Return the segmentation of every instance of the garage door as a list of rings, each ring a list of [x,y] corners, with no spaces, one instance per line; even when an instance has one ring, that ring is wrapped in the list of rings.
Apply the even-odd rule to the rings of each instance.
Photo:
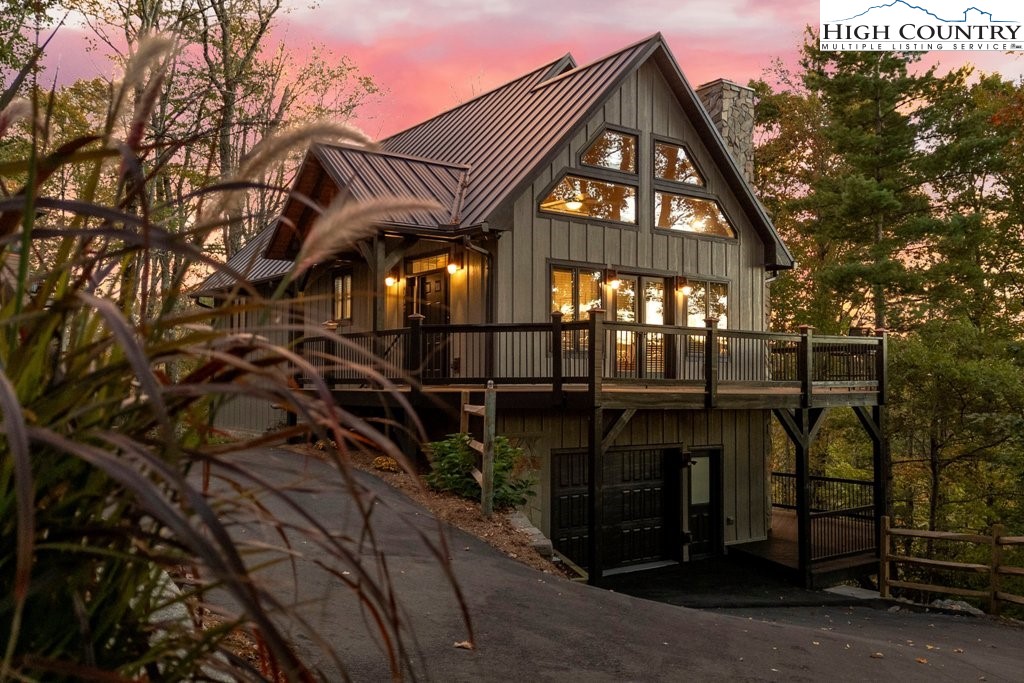
[[[677,447],[657,447],[642,449],[612,449],[605,454],[603,523],[603,568],[607,569],[668,559],[679,559],[679,460]],[[555,548],[581,566],[587,566],[589,506],[588,493],[588,456],[585,450],[553,452],[552,495],[552,541]]]

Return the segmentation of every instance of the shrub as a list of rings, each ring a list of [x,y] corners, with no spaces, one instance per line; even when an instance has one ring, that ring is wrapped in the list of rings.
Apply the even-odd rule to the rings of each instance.
[[[480,500],[481,488],[472,474],[477,462],[477,453],[470,447],[471,437],[465,433],[449,435],[445,440],[429,443],[427,449],[432,471],[426,476],[427,484],[437,490],[450,492],[466,498]],[[525,460],[522,449],[511,445],[506,437],[497,436],[494,445],[494,508],[507,508],[524,504],[533,493],[534,480],[524,475]]]

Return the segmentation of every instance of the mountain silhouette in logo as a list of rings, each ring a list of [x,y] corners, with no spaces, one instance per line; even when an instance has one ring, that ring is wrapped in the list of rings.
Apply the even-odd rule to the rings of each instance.
[[[925,17],[945,23],[1018,23],[1011,20],[994,18],[992,13],[974,6],[965,8],[960,18],[945,18],[921,6],[902,0],[895,0],[886,4],[872,6],[860,13],[851,17],[839,20],[833,23],[847,22],[860,19],[870,14],[875,18],[882,20],[891,21],[895,18],[920,21]],[[899,15],[894,18],[893,14]]]

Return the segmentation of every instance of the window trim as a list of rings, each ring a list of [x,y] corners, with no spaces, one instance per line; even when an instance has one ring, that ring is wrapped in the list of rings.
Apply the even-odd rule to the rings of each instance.
[[[575,168],[608,172],[621,175],[633,179],[635,183],[639,178],[645,161],[642,140],[642,131],[612,124],[605,124],[599,128],[597,132],[587,140],[584,146],[577,152]],[[582,158],[595,142],[608,130],[619,134],[632,136],[636,141],[636,157],[635,162],[636,170],[632,172],[624,171],[604,166],[599,166],[585,163]]]
[[[582,168],[576,167],[563,167],[543,189],[537,196],[535,203],[536,216],[543,218],[558,217],[566,220],[587,223],[597,223],[639,230],[640,224],[641,195],[639,177],[600,168],[587,166]],[[543,208],[543,201],[563,179],[571,175],[587,180],[617,184],[634,189],[634,212],[635,218],[634,222],[628,222],[605,218],[556,211]],[[623,182],[623,178],[630,178],[633,182]]]

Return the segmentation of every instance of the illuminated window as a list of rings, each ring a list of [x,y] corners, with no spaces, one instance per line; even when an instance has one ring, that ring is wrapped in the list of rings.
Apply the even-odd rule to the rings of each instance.
[[[636,163],[637,136],[610,130],[604,130],[582,155],[581,160],[584,165],[600,167],[635,174],[637,169]]]
[[[333,285],[333,313],[335,321],[350,321],[352,318],[352,277],[351,273],[344,273],[335,275]]]
[[[632,224],[636,224],[636,209],[635,205],[636,187],[623,184],[589,179],[574,175],[566,175],[540,203],[541,210],[579,217],[593,218]]]
[[[695,185],[703,187],[705,183],[704,179],[691,161],[685,148],[671,143],[655,142],[654,166],[655,177],[662,180]]]
[[[736,237],[736,232],[716,201],[680,195],[667,192],[655,191],[655,223],[656,227],[707,235],[725,237]]]
[[[443,269],[448,265],[448,253],[442,253],[440,254],[414,259],[408,262],[407,273],[414,275],[433,271]]]

